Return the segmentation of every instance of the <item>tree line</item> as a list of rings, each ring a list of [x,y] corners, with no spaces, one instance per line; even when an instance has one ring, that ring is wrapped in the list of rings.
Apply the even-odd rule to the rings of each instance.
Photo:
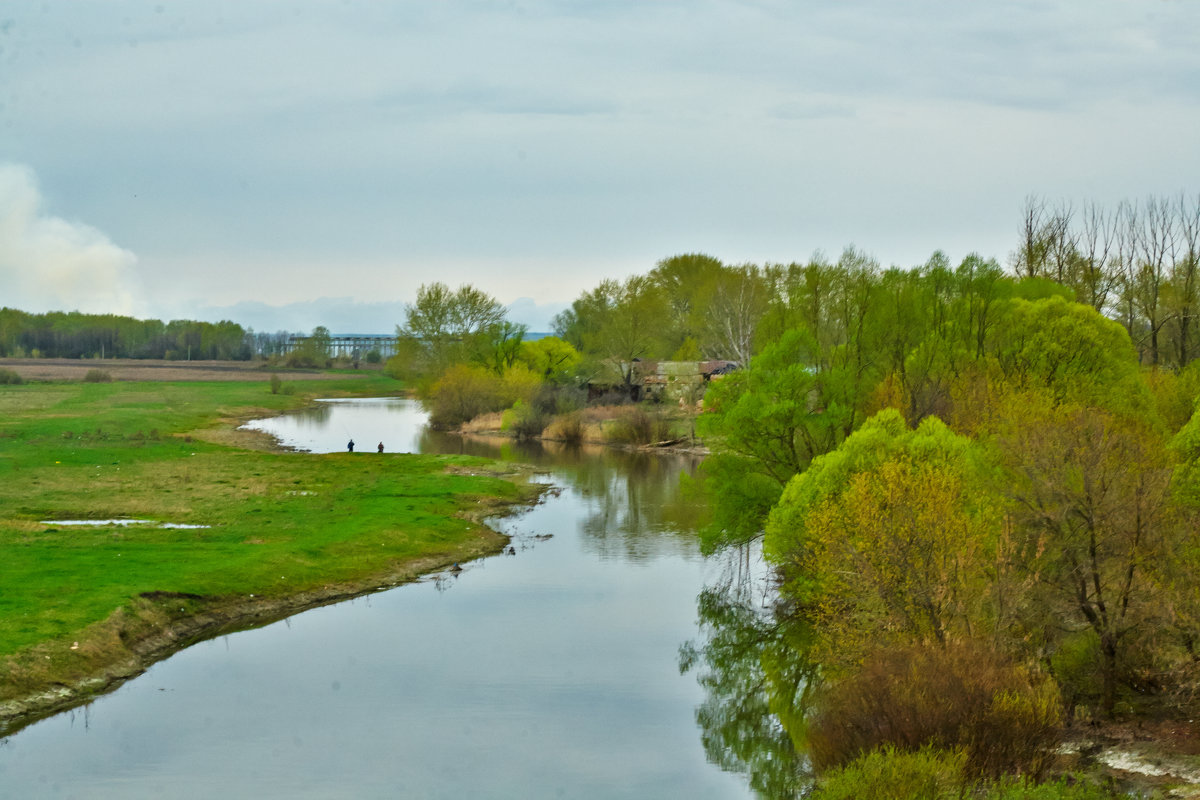
[[[1071,289],[1077,302],[1084,303],[1121,322],[1129,333],[1143,362],[1180,368],[1195,359],[1200,342],[1197,317],[1200,312],[1200,196],[1191,197],[1181,194],[1175,197],[1152,196],[1140,201],[1124,201],[1110,209],[1089,201],[1078,207],[1066,200],[1053,204],[1038,196],[1028,197],[1023,210],[1019,245],[1012,258],[1015,275],[1049,278]]]
[[[5,307],[0,309],[0,357],[92,358],[248,360],[255,357],[270,357],[285,353],[292,334],[284,331],[273,333],[257,333],[229,320],[214,323],[190,320],[141,320],[125,316],[67,312],[31,313]]]

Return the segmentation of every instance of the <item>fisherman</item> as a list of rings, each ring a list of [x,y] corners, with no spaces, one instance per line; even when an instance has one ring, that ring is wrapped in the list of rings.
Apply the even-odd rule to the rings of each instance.
[[[347,446],[348,452],[349,452],[353,453],[355,444],[352,438],[348,443]]]
[[[382,454],[384,451],[384,446],[382,442],[380,442],[377,447],[378,453]]]

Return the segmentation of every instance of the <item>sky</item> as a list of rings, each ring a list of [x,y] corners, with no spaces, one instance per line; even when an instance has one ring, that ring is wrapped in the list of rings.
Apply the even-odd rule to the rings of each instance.
[[[702,252],[732,264],[790,263],[854,246],[889,266],[915,267],[940,248],[956,262],[972,251],[1005,262],[1016,245],[1022,208],[1029,195],[1078,204],[1200,192],[1200,3],[1195,0],[1096,0],[980,3],[878,0],[534,0],[530,2],[381,2],[377,0],[9,1],[0,6],[0,306],[234,321],[262,330],[392,331],[422,283],[472,284],[510,305],[513,320],[546,331],[552,315],[602,280],[645,273],[670,255]]]

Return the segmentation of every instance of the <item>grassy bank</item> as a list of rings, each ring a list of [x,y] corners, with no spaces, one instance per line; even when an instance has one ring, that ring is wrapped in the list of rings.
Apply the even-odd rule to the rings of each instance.
[[[244,447],[254,439],[229,433],[235,421],[296,407],[312,396],[395,394],[401,385],[381,375],[357,376],[341,381],[293,382],[293,394],[272,394],[266,384],[240,382],[36,384],[0,388],[0,702],[42,696],[41,705],[54,704],[52,697],[105,686],[179,645],[174,640],[202,636],[253,617],[267,617],[397,580],[498,547],[500,539],[463,514],[521,500],[526,491],[518,484],[487,472],[482,461],[461,457],[361,454],[293,454]],[[86,528],[47,524],[47,520],[133,518],[207,527],[173,529],[148,526]],[[0,717],[30,710],[9,702]]]

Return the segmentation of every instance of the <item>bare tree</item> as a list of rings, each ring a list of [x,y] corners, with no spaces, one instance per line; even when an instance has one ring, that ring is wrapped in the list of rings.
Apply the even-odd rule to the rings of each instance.
[[[1103,312],[1108,304],[1109,296],[1121,279],[1112,262],[1116,243],[1119,214],[1106,212],[1092,201],[1084,205],[1082,213],[1082,230],[1077,239],[1080,245],[1080,266],[1078,300],[1088,303],[1099,312]]]
[[[1012,256],[1014,272],[1021,277],[1036,277],[1043,274],[1046,257],[1044,242],[1042,235],[1046,219],[1046,202],[1037,195],[1027,195],[1022,216],[1021,241],[1020,249]]]
[[[1150,363],[1156,367],[1160,362],[1159,336],[1163,325],[1168,318],[1163,307],[1163,288],[1175,261],[1177,242],[1173,210],[1169,200],[1150,196],[1140,212],[1134,205],[1128,219],[1136,253],[1136,275],[1133,287],[1134,300],[1148,327]]]
[[[1046,261],[1045,270],[1047,275],[1062,284],[1076,286],[1077,235],[1072,229],[1073,207],[1068,201],[1062,201],[1054,210],[1043,226],[1040,234]]]

